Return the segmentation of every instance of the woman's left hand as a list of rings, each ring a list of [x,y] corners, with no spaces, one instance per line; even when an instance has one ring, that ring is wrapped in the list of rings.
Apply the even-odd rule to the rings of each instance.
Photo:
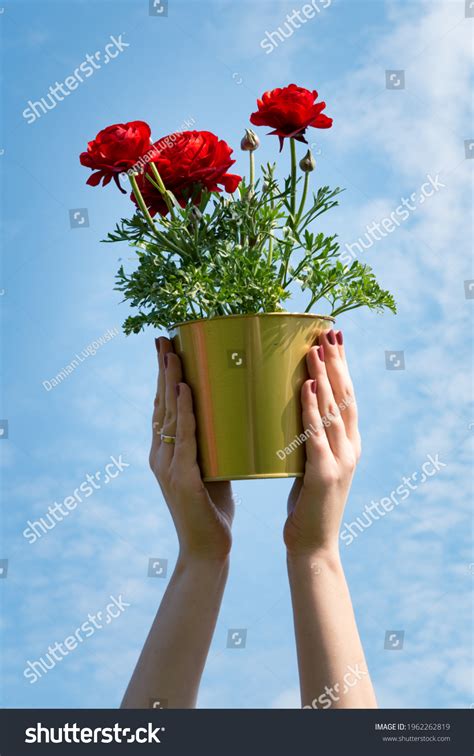
[[[308,554],[323,551],[336,555],[338,551],[339,530],[343,512],[355,469],[361,453],[361,445],[354,391],[345,356],[342,333],[331,330],[320,336],[319,346],[311,348],[307,356],[307,365],[310,378],[303,385],[301,393],[303,421],[303,429],[312,429],[306,443],[306,462],[304,479],[296,479],[288,500],[288,516],[284,530],[284,538],[289,555]]]

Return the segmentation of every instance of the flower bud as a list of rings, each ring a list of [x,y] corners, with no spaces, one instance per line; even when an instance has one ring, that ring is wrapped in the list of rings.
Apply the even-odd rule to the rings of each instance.
[[[241,141],[241,149],[244,151],[255,151],[259,147],[260,143],[259,137],[257,135],[254,131],[250,129],[245,129],[245,135]]]
[[[316,162],[312,154],[311,150],[308,149],[306,154],[299,163],[301,170],[306,173],[311,172],[316,168]]]

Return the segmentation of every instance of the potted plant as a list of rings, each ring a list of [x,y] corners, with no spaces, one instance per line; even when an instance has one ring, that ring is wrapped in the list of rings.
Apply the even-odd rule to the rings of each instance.
[[[234,162],[230,146],[209,131],[180,131],[152,143],[150,127],[141,121],[111,126],[99,133],[80,157],[82,164],[94,170],[87,182],[92,185],[114,181],[123,193],[121,181],[128,178],[136,211],[132,218],[122,220],[105,241],[129,243],[136,252],[137,264],[131,272],[119,267],[116,287],[136,311],[124,321],[125,334],[141,331],[147,325],[167,330],[183,363],[184,376],[193,391],[201,469],[204,481],[297,476],[304,474],[304,441],[299,394],[302,382],[307,378],[305,356],[322,331],[331,328],[337,315],[360,306],[396,311],[392,295],[379,286],[370,267],[355,260],[349,266],[340,261],[337,234],[327,235],[318,229],[317,218],[337,204],[340,189],[323,186],[310,192],[310,179],[316,163],[309,149],[298,163],[297,142],[305,142],[306,128],[329,128],[333,121],[323,113],[325,102],[317,102],[317,92],[292,85],[265,93],[249,119],[254,126],[271,126],[282,147],[289,142],[291,174],[281,183],[277,180],[275,163],[262,166],[259,178],[255,173],[255,153],[260,141],[255,132],[247,128],[240,147],[250,155],[248,179],[228,172]],[[295,286],[308,293],[305,312],[297,314],[284,310]],[[329,306],[327,314],[313,314],[323,301]]]

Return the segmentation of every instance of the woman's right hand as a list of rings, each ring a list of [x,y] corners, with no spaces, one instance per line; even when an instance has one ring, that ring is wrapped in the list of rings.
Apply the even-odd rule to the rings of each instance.
[[[156,340],[159,369],[158,383],[153,416],[153,437],[149,459],[151,468],[159,483],[176,527],[180,546],[180,556],[216,559],[225,559],[230,552],[232,540],[231,529],[234,513],[234,505],[230,483],[226,481],[204,484],[197,461],[196,425],[190,387],[182,381],[182,370],[180,358],[174,353],[170,340],[163,337]],[[165,443],[162,436],[176,437],[175,443]]]

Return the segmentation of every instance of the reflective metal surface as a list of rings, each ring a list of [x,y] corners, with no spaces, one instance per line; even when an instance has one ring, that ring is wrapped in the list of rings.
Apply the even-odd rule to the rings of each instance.
[[[301,476],[304,472],[305,450],[301,417],[300,391],[302,383],[308,378],[305,361],[305,355],[320,333],[331,328],[334,320],[325,316],[285,313],[226,316],[177,324],[169,331],[175,350],[182,360],[185,380],[192,389],[196,417],[200,467],[205,481]]]

